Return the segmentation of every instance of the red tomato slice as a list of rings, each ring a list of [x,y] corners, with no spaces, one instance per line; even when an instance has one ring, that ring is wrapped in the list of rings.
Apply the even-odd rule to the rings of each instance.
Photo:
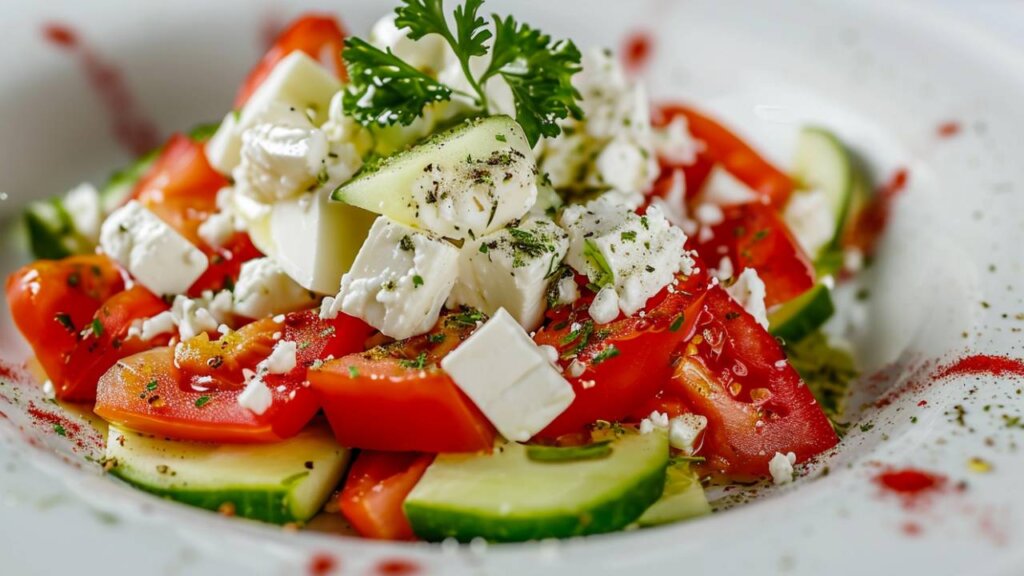
[[[495,431],[475,406],[437,365],[441,358],[469,335],[476,322],[461,323],[453,320],[459,315],[449,315],[430,333],[379,347],[369,351],[328,362],[318,369],[310,370],[309,379],[320,398],[331,426],[339,443],[345,446],[386,451],[447,452],[471,452],[491,449]]]
[[[253,93],[271,72],[278,62],[293,51],[300,50],[318,61],[342,80],[347,80],[347,72],[341,56],[345,35],[344,29],[332,15],[308,14],[299,18],[280,34],[273,45],[248,76],[240,88],[234,103],[235,109],[239,109],[246,103]]]
[[[680,395],[692,410],[709,418],[701,454],[706,457],[708,470],[734,477],[765,476],[768,472],[768,463],[776,452],[793,452],[801,462],[835,445],[838,439],[827,417],[795,370],[787,363],[785,354],[775,339],[720,287],[714,287],[704,296],[696,322],[695,334],[685,346],[669,386],[669,391]]]
[[[402,508],[405,499],[415,486],[433,460],[434,456],[409,452],[393,452],[361,451],[352,466],[339,499],[341,512],[357,532],[363,537],[386,540],[414,540],[415,536]]]
[[[182,134],[175,134],[168,140],[154,164],[136,185],[132,196],[205,252],[211,265],[189,290],[189,295],[195,297],[207,290],[216,291],[233,286],[244,262],[262,255],[251,242],[247,234],[237,232],[223,247],[215,248],[207,245],[198,234],[200,224],[217,211],[216,198],[220,189],[229,184],[228,180],[214,170],[207,160],[203,143],[197,142]]]
[[[737,274],[746,268],[753,268],[766,285],[766,306],[771,306],[789,301],[813,287],[815,280],[815,273],[813,265],[775,210],[771,206],[755,203],[724,208],[724,221],[712,228],[713,238],[695,247],[704,261],[714,266],[725,254],[730,257]]]
[[[231,336],[211,342],[205,334],[183,344],[176,368],[174,349],[159,348],[121,360],[100,379],[95,412],[108,421],[137,431],[181,439],[216,442],[273,442],[292,436],[304,427],[319,409],[319,403],[305,379],[307,367],[331,355],[344,355],[360,349],[370,330],[359,320],[343,315],[334,320],[320,320],[316,311],[292,313],[280,324],[271,319],[258,321],[244,327]],[[265,413],[258,415],[237,403],[245,384],[240,375],[245,368],[252,370],[272,350],[275,332],[282,332],[282,339],[298,343],[297,367],[288,374],[263,376],[274,400]]]
[[[125,289],[120,271],[108,257],[99,255],[74,256],[58,261],[38,261],[14,272],[7,280],[6,293],[14,322],[31,347],[55,389],[58,399],[72,401],[88,401],[94,397],[94,393],[85,393],[76,386],[69,386],[69,382],[79,367],[69,364],[72,354],[79,344],[81,331],[89,325],[100,306],[111,297]]]
[[[91,325],[69,357],[67,364],[71,369],[62,384],[62,397],[75,400],[91,400],[95,399],[98,380],[119,360],[158,346],[165,346],[170,339],[170,335],[161,335],[145,342],[136,337],[128,338],[127,333],[133,321],[149,318],[167,310],[168,306],[164,301],[141,286],[135,286],[108,299],[95,314]]]
[[[651,299],[643,316],[621,318],[605,325],[595,325],[587,312],[590,298],[579,300],[573,307],[551,311],[549,324],[536,333],[535,340],[539,345],[550,345],[558,350],[565,367],[574,358],[584,364],[584,370],[579,377],[570,377],[566,368],[566,375],[576,394],[573,404],[538,435],[550,438],[578,432],[597,420],[617,421],[634,413],[644,403],[657,394],[671,374],[670,359],[674,350],[686,339],[691,331],[695,317],[693,305],[706,286],[706,276],[702,273],[683,280],[672,294],[665,290]]]
[[[689,130],[694,137],[706,145],[705,156],[721,165],[731,174],[754,190],[762,194],[776,208],[783,207],[796,186],[788,176],[761,157],[755,150],[725,127],[709,117],[688,106],[676,104],[662,105],[654,114],[654,125],[659,126],[667,125],[676,115],[682,115],[687,119]]]

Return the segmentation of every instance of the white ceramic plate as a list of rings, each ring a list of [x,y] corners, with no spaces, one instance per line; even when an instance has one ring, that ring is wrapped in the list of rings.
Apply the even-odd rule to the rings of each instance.
[[[852,402],[855,424],[838,449],[801,470],[801,480],[787,488],[746,491],[738,499],[754,501],[688,524],[558,543],[473,547],[386,544],[320,534],[292,533],[160,501],[104,477],[87,458],[95,444],[85,431],[69,442],[28,414],[28,402],[40,403],[36,392],[15,384],[18,374],[0,376],[0,438],[1,523],[0,560],[6,573],[302,573],[320,559],[337,573],[527,574],[614,573],[640,568],[724,574],[1019,573],[1024,569],[1024,460],[1016,450],[1024,431],[1007,424],[1022,413],[1021,383],[1013,378],[979,375],[935,379],[936,370],[969,354],[1018,356],[1024,306],[1020,290],[1024,164],[1018,161],[1024,130],[1024,62],[1021,55],[927,6],[887,2],[725,2],[721,1],[558,2],[489,2],[498,12],[510,10],[557,36],[571,35],[581,45],[618,45],[627,33],[643,29],[655,37],[655,56],[648,73],[652,92],[657,99],[687,98],[719,114],[785,167],[798,125],[812,121],[834,128],[866,157],[882,180],[901,167],[909,169],[909,187],[900,198],[877,262],[863,280],[871,295],[859,313],[844,313],[865,373]],[[0,28],[0,119],[0,216],[13,216],[25,201],[68,188],[83,179],[97,181],[127,158],[110,136],[107,112],[89,88],[73,55],[42,42],[41,26],[49,20],[72,24],[101,58],[119,66],[144,115],[152,115],[163,134],[222,116],[239,81],[260,52],[259,29],[302,10],[263,2],[180,0],[170,3],[89,2],[5,3]],[[893,496],[875,481],[881,471],[917,467],[947,479],[941,487],[917,498]],[[332,2],[352,30],[362,31],[386,8],[377,3]],[[28,352],[12,328],[4,306],[0,323],[0,356],[6,366],[21,364]],[[5,274],[27,258],[14,224],[5,223],[0,272]],[[951,121],[961,128],[953,137],[939,137],[938,126]]]

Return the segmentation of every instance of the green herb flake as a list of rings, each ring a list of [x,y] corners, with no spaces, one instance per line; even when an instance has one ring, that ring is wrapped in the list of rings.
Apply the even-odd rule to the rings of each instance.
[[[610,359],[620,355],[620,350],[612,344],[610,344],[593,357],[592,361],[592,365],[596,366]]]
[[[151,392],[152,391],[156,390],[158,388],[159,384],[157,380],[153,380],[146,384],[146,390]]]
[[[412,279],[414,287],[417,288],[423,285],[424,283],[424,279],[419,275],[414,275]]]
[[[63,313],[59,313],[55,315],[55,320],[63,326],[67,330],[70,332],[75,332],[76,330],[73,322],[69,314]]]
[[[67,437],[67,433],[64,427],[61,423],[54,423],[53,428],[54,432],[60,436]]]
[[[357,367],[353,365],[349,365],[347,368],[348,374],[350,378],[357,378],[359,375],[359,371]]]
[[[204,395],[196,399],[195,404],[195,408],[202,408],[210,402],[212,398],[208,395]]]
[[[679,331],[685,322],[685,314],[681,313],[673,320],[669,328],[671,332],[675,332]]]
[[[398,362],[402,367],[412,369],[423,369],[426,365],[426,352],[422,352],[414,359],[403,359]]]

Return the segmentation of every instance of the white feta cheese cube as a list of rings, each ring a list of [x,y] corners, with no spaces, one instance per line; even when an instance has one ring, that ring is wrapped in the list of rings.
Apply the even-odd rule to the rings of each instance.
[[[285,374],[293,370],[297,365],[297,344],[292,341],[281,340],[276,343],[270,355],[264,360],[260,364],[259,368],[269,374]]]
[[[583,206],[571,206],[563,212],[561,223],[569,234],[570,244],[566,259],[569,265],[598,285],[613,287],[617,294],[620,309],[628,316],[642,309],[648,300],[672,281],[677,273],[692,266],[692,258],[684,249],[686,237],[682,230],[670,224],[658,207],[649,207],[643,216],[607,200],[600,198]]]
[[[182,294],[205,272],[209,265],[207,256],[175,230],[134,199],[111,214],[102,225],[100,235],[100,245],[105,253],[120,264],[142,285],[157,295]]]
[[[328,142],[324,132],[306,122],[306,126],[271,123],[261,123],[245,130],[242,134],[241,162],[232,172],[238,190],[264,203],[270,203],[292,197],[329,178],[327,171]]]
[[[171,311],[164,311],[150,318],[134,320],[128,329],[127,338],[137,338],[143,341],[147,341],[151,340],[157,336],[175,332],[177,328],[177,324]]]
[[[713,204],[719,206],[724,206],[740,204],[757,201],[761,196],[744,183],[739,180],[724,168],[716,163],[712,168],[701,189],[698,200],[701,203]]]
[[[695,448],[695,442],[703,430],[707,427],[708,421],[706,417],[698,414],[686,413],[671,419],[669,423],[669,441],[671,447],[681,451],[687,455],[693,455]]]
[[[619,314],[619,307],[618,296],[614,288],[610,286],[605,286],[597,293],[588,310],[589,314],[594,321],[599,324],[605,324],[613,321]]]
[[[288,276],[304,288],[320,294],[333,294],[338,291],[343,274],[348,271],[376,218],[375,214],[343,203],[330,201],[330,190],[318,190],[299,197],[276,203],[271,210],[268,220],[265,253],[276,261]]]
[[[213,169],[224,175],[231,174],[232,170],[241,162],[241,141],[239,129],[239,113],[231,110],[224,118],[216,131],[205,144],[205,154],[210,165]]]
[[[795,453],[791,452],[784,454],[777,451],[769,462],[769,472],[775,485],[782,485],[792,482],[794,478],[794,466],[796,462],[796,458]]]
[[[343,276],[337,300],[342,312],[362,319],[389,337],[401,339],[424,333],[430,330],[437,321],[439,314],[455,283],[458,270],[459,249],[444,240],[408,227],[381,216],[373,225],[349,272]]]
[[[460,253],[458,279],[449,299],[449,305],[453,307],[462,304],[475,308],[491,315],[501,308],[505,309],[527,330],[532,330],[539,326],[546,308],[547,291],[552,275],[558,268],[568,248],[568,235],[546,216],[528,218],[519,224],[465,243]]]
[[[765,303],[766,290],[765,285],[755,270],[751,268],[745,268],[736,279],[734,283],[725,288],[729,295],[737,302],[763,327],[767,330],[768,326],[767,313]]]
[[[212,214],[198,226],[198,236],[209,246],[213,248],[218,248],[222,247],[232,238],[236,231],[233,215],[223,211]]]
[[[237,402],[243,407],[258,415],[262,415],[273,404],[273,399],[271,391],[259,376],[254,376],[249,379],[245,389],[237,398]]]
[[[298,284],[271,258],[264,257],[251,260],[243,264],[234,291],[234,311],[239,315],[253,319],[259,319],[311,307],[316,303],[316,296]]]
[[[456,349],[442,360],[441,367],[473,402],[505,438],[521,442],[526,441],[547,426],[571,404],[575,397],[572,387],[549,361],[544,351],[539,348],[511,315],[501,308]]]

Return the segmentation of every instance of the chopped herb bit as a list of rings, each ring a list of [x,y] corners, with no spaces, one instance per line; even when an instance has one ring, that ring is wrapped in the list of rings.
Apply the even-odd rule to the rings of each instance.
[[[147,382],[146,389],[148,391],[153,391],[157,389],[159,384],[157,380],[153,380],[148,383]]]
[[[63,326],[67,330],[70,332],[75,332],[76,330],[73,322],[69,314],[63,313],[59,313],[55,315],[55,320]]]
[[[54,432],[63,437],[67,436],[66,430],[61,423],[55,423],[53,426]]]
[[[592,365],[597,366],[605,361],[620,355],[620,351],[612,344],[610,344],[593,357],[592,361]]]
[[[359,371],[357,367],[353,365],[351,365],[347,367],[348,373],[350,378],[355,378],[359,376]]]
[[[424,284],[424,279],[419,275],[414,275],[412,279],[414,287],[418,288]]]
[[[460,313],[449,315],[446,319],[446,323],[464,326],[474,326],[479,322],[485,321],[485,317],[483,313],[474,309],[468,308],[464,308]]]
[[[399,363],[402,367],[413,369],[423,369],[426,365],[426,352],[421,352],[416,358],[411,360],[407,359],[400,360]]]
[[[685,321],[685,314],[681,313],[680,315],[675,318],[672,322],[670,326],[670,332],[676,332],[681,329]]]
[[[431,343],[436,344],[443,343],[447,336],[443,333],[432,333],[427,336],[427,340]]]
[[[415,247],[413,242],[410,236],[406,235],[400,239],[399,246],[401,250],[406,251],[414,251]]]
[[[68,275],[67,280],[67,285],[70,287],[78,287],[81,281],[81,276],[79,272],[75,271]]]
[[[195,404],[195,408],[201,408],[208,404],[211,400],[211,396],[204,395],[196,399]]]
[[[634,231],[623,231],[620,235],[621,241],[631,242],[635,241],[637,237],[637,233]]]
[[[103,325],[98,318],[94,318],[91,323],[90,327],[92,334],[96,337],[101,337],[104,333],[104,329]]]

